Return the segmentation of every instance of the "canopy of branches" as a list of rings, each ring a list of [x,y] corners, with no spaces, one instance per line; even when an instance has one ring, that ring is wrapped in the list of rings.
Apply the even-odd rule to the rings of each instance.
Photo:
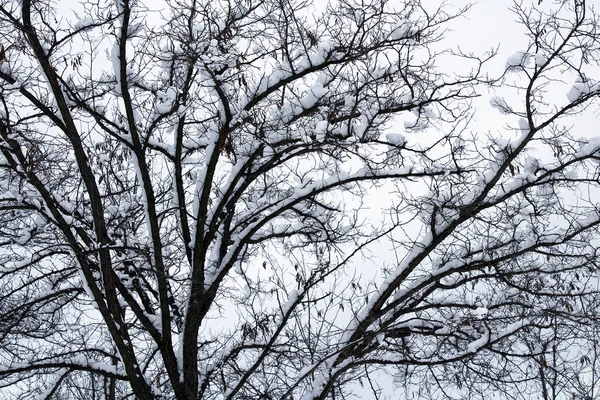
[[[451,28],[468,23],[469,10],[427,1],[339,0],[324,3],[299,0],[79,0],[0,0],[0,385],[0,399],[326,399],[371,398],[454,399],[590,399],[599,397],[598,294],[600,140],[581,117],[598,110],[600,45],[599,18],[586,0],[522,1],[509,6],[523,32],[501,72],[493,76],[496,51],[472,55],[446,39]],[[477,107],[501,112],[484,126],[474,118]]]

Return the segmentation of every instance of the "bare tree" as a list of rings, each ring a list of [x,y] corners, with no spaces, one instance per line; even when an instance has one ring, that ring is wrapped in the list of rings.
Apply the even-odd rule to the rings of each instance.
[[[398,387],[420,398],[490,398],[491,393],[508,398],[592,398],[599,388],[595,372],[598,323],[599,140],[572,135],[574,119],[598,100],[600,85],[591,78],[600,56],[599,19],[583,0],[534,5],[519,3],[512,8],[527,31],[522,51],[507,59],[506,73],[496,80],[485,76],[485,65],[495,54],[471,55],[442,42],[446,31],[469,9],[428,8],[416,0],[400,3],[381,0],[337,1],[318,11],[311,2],[290,0],[168,1],[88,0],[69,5],[47,0],[0,0],[0,244],[0,398],[139,399],[303,399],[347,398],[361,385],[377,399],[385,394],[377,375],[389,373]],[[470,133],[472,101],[487,89],[512,91],[516,100],[495,96],[490,103],[513,121],[485,137]],[[369,246],[384,239],[393,245],[399,260],[375,267],[368,259]],[[364,212],[383,193],[391,199],[386,217],[378,224]]]

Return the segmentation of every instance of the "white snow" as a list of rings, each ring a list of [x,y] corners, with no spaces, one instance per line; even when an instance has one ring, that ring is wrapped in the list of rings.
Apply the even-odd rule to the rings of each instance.
[[[588,216],[584,218],[577,220],[573,223],[573,227],[576,229],[580,229],[585,228],[594,224],[597,223],[600,218],[600,216],[596,213],[593,214]]]
[[[55,388],[55,386],[59,383],[61,379],[65,374],[69,372],[69,368],[62,368],[57,371],[57,373],[50,379],[46,388],[38,397],[38,399],[43,400],[47,399]]]
[[[390,133],[385,135],[389,144],[393,146],[401,147],[405,145],[406,141],[405,136],[401,134],[395,133]]]
[[[490,332],[487,332],[484,334],[478,339],[472,342],[467,345],[467,351],[473,353],[477,352],[479,350],[488,343],[490,338],[489,333]]]
[[[303,107],[307,109],[313,106],[324,96],[328,93],[328,89],[323,87],[323,84],[320,82],[318,80],[300,101]]]
[[[157,91],[155,107],[157,112],[161,114],[164,114],[172,110],[173,104],[177,97],[177,93],[176,89],[172,87],[168,87],[167,89],[163,91],[161,90]]]
[[[547,63],[548,61],[547,57],[542,54],[539,54],[539,53],[535,55],[535,62],[536,66],[540,67]]]
[[[90,16],[86,16],[78,21],[74,26],[76,29],[89,28],[89,26],[93,24],[93,20]]]
[[[410,21],[402,21],[394,28],[390,35],[390,39],[393,40],[398,40],[412,35],[413,33],[412,25]]]
[[[506,65],[507,70],[511,69],[514,70],[522,69],[526,67],[530,64],[531,60],[531,56],[527,53],[522,51],[518,51],[507,58]]]
[[[512,111],[510,107],[502,97],[495,96],[491,98],[489,102],[492,107],[497,109],[501,114],[508,114]]]
[[[581,82],[580,80],[575,83],[566,95],[569,101],[572,103],[576,101],[582,96],[589,93],[590,91],[590,86],[585,82]]]
[[[598,152],[600,149],[600,137],[592,137],[587,140],[587,143],[583,144],[579,150],[575,155],[575,157],[585,157],[594,153]]]
[[[285,316],[293,309],[300,298],[301,294],[298,290],[295,290],[291,292],[287,302],[282,306],[281,307],[281,315]]]
[[[485,307],[478,307],[473,313],[476,317],[480,319],[484,317],[488,314],[489,310]]]
[[[117,84],[115,89],[118,94],[122,93],[121,92],[121,82],[120,77],[121,79],[120,70],[120,59],[119,55],[120,51],[118,41],[115,41],[111,50],[111,56],[110,58],[113,66],[113,70]]]
[[[529,124],[528,120],[524,118],[520,118],[518,122],[519,128],[524,134],[528,133],[530,130]]]

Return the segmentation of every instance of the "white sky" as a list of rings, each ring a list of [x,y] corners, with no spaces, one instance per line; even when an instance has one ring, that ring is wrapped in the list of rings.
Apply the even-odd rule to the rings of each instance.
[[[527,47],[527,38],[523,36],[523,28],[515,22],[516,16],[507,10],[513,3],[507,0],[481,0],[471,8],[466,17],[453,22],[452,29],[443,43],[451,48],[460,48],[465,51],[471,51],[478,55],[493,48],[499,48],[499,53],[489,72],[496,76],[502,72],[508,56]],[[482,98],[474,103],[477,109],[476,123],[472,126],[471,130],[480,130],[484,133],[490,132],[504,133],[506,123],[511,123],[516,126],[517,117],[513,116],[505,117],[489,105],[489,99],[494,94],[483,91]],[[366,267],[371,266],[371,272],[381,268],[382,262],[393,263],[397,261],[394,254],[389,252],[388,243],[370,247],[374,255],[368,260],[363,260],[356,266],[364,271]],[[579,125],[585,127],[581,131],[589,135],[598,135],[594,131],[584,132],[586,127],[594,127],[593,112],[589,112]],[[463,0],[449,0],[449,7],[459,8],[471,2]],[[427,135],[427,131],[406,136],[411,140],[419,140],[419,135]],[[434,6],[438,1],[423,0],[423,4]],[[315,8],[326,3],[321,0],[315,0]],[[524,0],[525,4],[537,4],[538,0]],[[371,392],[366,392],[363,398],[368,399],[372,398]],[[566,102],[566,92],[562,99],[557,97],[557,101]],[[389,385],[391,395],[393,386],[391,381]],[[377,204],[371,203],[374,211]],[[553,0],[544,0],[551,4]],[[508,102],[512,99],[507,97]],[[359,391],[360,386],[356,385]]]

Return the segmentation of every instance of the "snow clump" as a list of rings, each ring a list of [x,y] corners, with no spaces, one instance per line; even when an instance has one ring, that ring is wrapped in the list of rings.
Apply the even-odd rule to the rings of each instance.
[[[600,91],[600,83],[594,81],[590,79],[583,77],[578,77],[572,87],[566,95],[569,101],[572,103],[578,100],[582,96],[588,94],[592,92]]]
[[[177,92],[174,88],[170,87],[164,91],[157,91],[156,104],[156,111],[162,114],[169,112],[172,109],[173,103],[176,99]]]
[[[529,65],[531,61],[531,56],[527,53],[522,51],[518,51],[507,58],[506,65],[506,70],[516,70],[523,69]]]
[[[490,99],[490,105],[494,108],[498,109],[502,114],[508,114],[512,112],[512,110],[510,107],[502,97],[495,96]]]
[[[548,58],[542,54],[536,54],[535,57],[535,65],[539,67],[541,67],[542,66],[548,62]]]

